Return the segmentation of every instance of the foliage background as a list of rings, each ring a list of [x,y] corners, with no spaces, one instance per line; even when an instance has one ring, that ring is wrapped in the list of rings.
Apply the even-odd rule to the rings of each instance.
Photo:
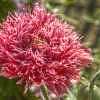
[[[90,67],[81,72],[82,75],[80,83],[79,83],[76,85],[75,85],[70,89],[68,94],[66,94],[62,100],[100,100],[100,73],[99,75],[98,73],[96,77],[94,77],[96,72],[97,73],[100,69],[100,0],[43,0],[44,6],[49,10],[60,16],[62,19],[66,20],[71,24],[75,26],[76,30],[83,36],[82,40],[84,44],[88,47],[92,48],[92,53],[94,58],[94,62],[93,63]],[[0,100],[37,100],[37,96],[36,98],[33,93],[28,92],[28,93],[24,95],[23,92],[23,87],[17,86],[15,82],[15,80],[9,80],[2,77],[0,77]],[[2,22],[9,12],[13,11],[15,9],[15,5],[9,0],[0,0],[0,21]],[[32,1],[32,0],[28,0],[30,4]],[[90,85],[91,83],[92,85],[92,86]],[[91,86],[91,88],[88,87]]]

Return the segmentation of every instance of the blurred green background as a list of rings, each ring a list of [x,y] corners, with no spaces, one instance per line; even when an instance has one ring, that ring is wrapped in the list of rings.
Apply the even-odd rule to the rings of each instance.
[[[75,26],[76,30],[83,36],[82,40],[84,44],[92,49],[92,53],[94,58],[93,64],[88,68],[81,72],[82,75],[80,83],[77,84],[79,85],[75,85],[69,90],[68,94],[64,94],[66,95],[60,100],[100,100],[100,72],[98,72],[100,69],[100,0],[43,0],[43,3],[46,8],[52,12],[59,16],[63,19],[67,21],[71,24]],[[23,94],[23,87],[17,86],[14,80],[9,80],[2,77],[0,77],[0,100],[37,100],[33,93],[28,92],[27,94]],[[2,22],[9,12],[14,11],[15,9],[15,5],[9,0],[0,0],[0,21]],[[28,0],[29,5],[32,1],[33,0]]]

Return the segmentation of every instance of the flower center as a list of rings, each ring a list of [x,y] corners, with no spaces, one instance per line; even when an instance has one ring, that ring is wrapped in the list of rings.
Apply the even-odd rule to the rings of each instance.
[[[33,39],[32,44],[41,45],[43,45],[45,42],[45,40],[39,37],[35,38],[34,37],[34,41]]]

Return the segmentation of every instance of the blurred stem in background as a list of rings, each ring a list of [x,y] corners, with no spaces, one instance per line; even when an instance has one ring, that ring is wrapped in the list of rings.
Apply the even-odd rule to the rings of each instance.
[[[25,11],[27,10],[26,7],[28,3],[28,0],[12,0],[16,6],[18,12]]]
[[[96,81],[99,76],[100,78],[100,70],[94,74],[90,82],[89,91],[89,100],[93,100],[94,92],[94,86]]]
[[[88,15],[91,16],[94,14],[96,6],[96,0],[88,0],[87,7],[86,6],[87,11],[86,9]],[[88,33],[91,27],[91,23],[87,22],[85,23],[84,24],[82,31],[84,33]]]

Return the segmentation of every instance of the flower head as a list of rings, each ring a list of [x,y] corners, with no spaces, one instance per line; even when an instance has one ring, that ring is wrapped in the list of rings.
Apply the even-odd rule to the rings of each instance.
[[[29,86],[34,85],[34,84],[39,86],[43,84],[45,84],[50,90],[56,94],[61,94],[65,92],[67,88],[71,85],[72,80],[74,80],[78,81],[80,78],[80,69],[87,65],[91,63],[91,58],[90,50],[84,47],[80,42],[79,36],[78,35],[74,30],[72,26],[67,23],[62,21],[55,16],[55,15],[48,12],[45,9],[38,5],[35,5],[34,9],[30,12],[21,12],[8,15],[7,19],[1,24],[0,29],[0,63],[1,75],[8,78],[12,79],[13,78],[17,78],[19,83]]]

